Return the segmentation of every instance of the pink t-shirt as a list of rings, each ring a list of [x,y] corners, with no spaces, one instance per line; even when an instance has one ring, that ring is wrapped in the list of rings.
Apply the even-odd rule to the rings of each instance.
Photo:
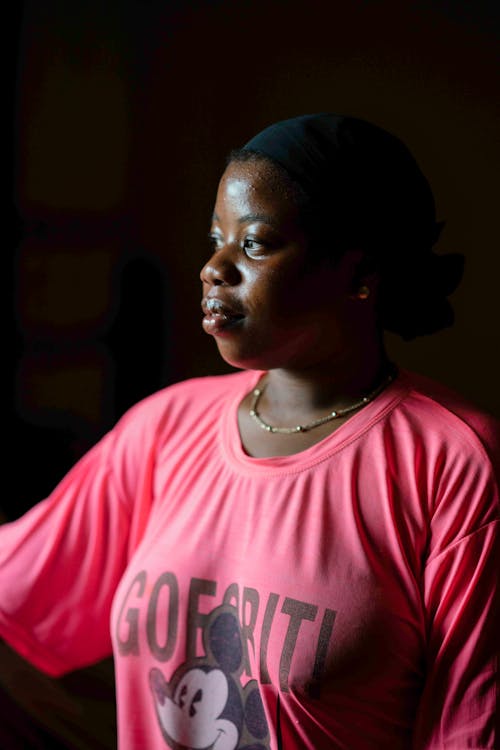
[[[0,634],[37,667],[55,675],[92,663],[114,651],[120,750],[179,748],[225,750],[327,750],[454,750],[495,747],[496,688],[494,596],[498,567],[498,491],[492,461],[497,424],[421,379],[403,372],[389,388],[322,442],[294,456],[257,459],[243,453],[237,427],[237,405],[261,375],[249,370],[225,376],[192,380],[165,389],[132,408],[109,434],[64,478],[53,494],[19,520],[0,528]]]

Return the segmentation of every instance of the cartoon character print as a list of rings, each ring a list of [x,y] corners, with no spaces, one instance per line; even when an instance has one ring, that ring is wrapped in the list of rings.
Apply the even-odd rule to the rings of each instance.
[[[236,609],[229,605],[221,605],[211,612],[203,632],[204,657],[197,657],[180,665],[168,684],[159,668],[153,668],[150,672],[149,679],[157,716],[164,739],[171,750],[269,750],[269,732],[262,702],[256,680],[250,680],[243,689],[239,678],[243,667],[243,643]]]

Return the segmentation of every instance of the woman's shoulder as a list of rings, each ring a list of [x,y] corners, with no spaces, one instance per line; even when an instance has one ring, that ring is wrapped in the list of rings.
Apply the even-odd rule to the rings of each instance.
[[[237,372],[224,375],[192,378],[169,385],[144,398],[128,409],[89,454],[95,460],[119,470],[120,475],[128,474],[135,476],[148,457],[155,455],[159,447],[171,438],[179,441],[207,424],[214,423],[214,415],[219,414],[228,398],[236,398],[238,392],[244,394],[247,383],[251,384],[258,374],[254,372]]]
[[[168,385],[141,400],[128,409],[119,421],[117,426],[127,426],[131,424],[136,428],[142,424],[147,425],[148,431],[156,424],[161,424],[166,419],[173,421],[193,415],[208,408],[245,392],[250,389],[259,375],[254,371],[238,371],[220,375],[194,377]]]
[[[403,403],[403,408],[410,412],[413,418],[424,426],[426,432],[442,436],[453,442],[458,442],[467,446],[472,450],[485,450],[489,458],[498,465],[500,453],[500,420],[490,413],[454,389],[423,375],[403,370],[400,376],[407,390],[407,396]]]
[[[138,410],[151,408],[156,409],[162,403],[166,404],[179,399],[193,399],[206,402],[223,394],[227,395],[245,388],[247,383],[253,382],[256,377],[255,371],[242,370],[220,375],[207,375],[190,378],[173,383],[157,391],[136,404],[132,409]]]

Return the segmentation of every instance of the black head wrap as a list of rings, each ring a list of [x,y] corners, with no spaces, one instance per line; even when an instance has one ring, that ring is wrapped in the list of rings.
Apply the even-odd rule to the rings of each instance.
[[[313,233],[322,245],[318,250],[338,255],[350,248],[361,247],[381,275],[380,314],[383,327],[408,339],[433,332],[452,324],[454,316],[447,298],[457,287],[462,277],[464,259],[460,254],[438,255],[431,250],[439,236],[442,225],[436,222],[434,198],[429,185],[408,148],[395,136],[364,120],[326,113],[296,117],[273,124],[248,141],[240,151],[263,156],[282,167],[307,196],[315,229]]]

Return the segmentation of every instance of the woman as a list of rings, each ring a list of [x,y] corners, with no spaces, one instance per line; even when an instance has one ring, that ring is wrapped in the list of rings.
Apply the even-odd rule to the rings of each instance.
[[[498,488],[492,461],[496,423],[439,387],[395,368],[383,349],[383,329],[394,330],[407,338],[436,331],[453,321],[447,298],[461,279],[462,259],[431,252],[439,233],[431,190],[408,151],[394,136],[358,119],[319,114],[276,123],[232,155],[219,185],[210,234],[212,255],[202,270],[204,330],[214,337],[222,357],[241,372],[176,384],[139,404],[72,470],[50,497],[18,521],[2,529],[0,632],[19,652],[54,676],[115,653],[120,748],[311,749],[493,748],[495,742],[494,581],[497,572]]]

